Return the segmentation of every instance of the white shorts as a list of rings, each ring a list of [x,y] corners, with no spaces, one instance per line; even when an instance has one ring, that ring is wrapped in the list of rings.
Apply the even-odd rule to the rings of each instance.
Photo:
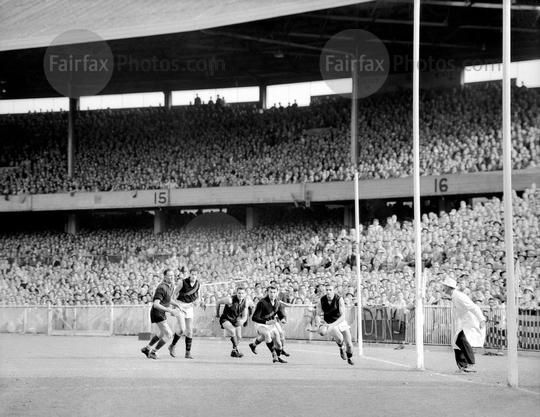
[[[334,326],[331,324],[328,325],[328,330],[335,329],[339,330],[341,332],[345,331],[350,330],[350,325],[345,321],[343,321],[336,326]]]
[[[186,303],[179,301],[178,300],[179,309],[181,314],[183,318],[190,319],[194,318],[194,310],[193,303]]]
[[[254,328],[257,332],[259,334],[264,334],[262,333],[277,331],[275,324],[269,325],[257,323],[254,323]]]
[[[282,326],[280,322],[279,321],[276,321],[275,325],[274,323],[274,329],[276,329],[280,335],[284,334],[284,331]]]

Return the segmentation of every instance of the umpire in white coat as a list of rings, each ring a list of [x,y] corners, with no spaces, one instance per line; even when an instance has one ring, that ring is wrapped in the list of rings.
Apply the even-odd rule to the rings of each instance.
[[[466,295],[456,289],[456,280],[446,277],[442,283],[445,293],[452,298],[454,325],[455,332],[454,332],[452,345],[454,349],[456,363],[460,370],[466,372],[476,372],[474,369],[475,359],[472,347],[483,347],[486,332],[485,325],[486,320],[480,308]]]

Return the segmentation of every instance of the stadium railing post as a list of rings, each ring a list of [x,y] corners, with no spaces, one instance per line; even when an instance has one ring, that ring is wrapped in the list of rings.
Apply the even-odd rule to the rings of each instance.
[[[114,334],[114,305],[115,304],[111,303],[110,308],[110,324],[109,328],[110,336],[113,336]]]
[[[23,321],[22,332],[24,335],[27,331],[28,313],[28,308],[26,307],[24,307],[23,314]]]
[[[52,310],[51,305],[49,302],[47,305],[47,335],[49,335],[50,336],[52,332]]]

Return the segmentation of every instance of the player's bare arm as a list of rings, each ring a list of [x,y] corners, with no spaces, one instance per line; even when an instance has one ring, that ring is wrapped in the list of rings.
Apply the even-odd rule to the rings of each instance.
[[[242,316],[241,316],[239,325],[242,326],[246,323],[248,316],[247,308],[245,308],[242,313]]]
[[[320,300],[319,300],[316,306],[316,308],[314,320],[315,327],[319,327],[321,324],[321,317],[323,313],[322,306]]]
[[[340,298],[339,303],[339,309],[340,317],[330,325],[335,326],[336,326],[340,324],[341,322],[345,321],[345,308],[344,299],[342,298]]]

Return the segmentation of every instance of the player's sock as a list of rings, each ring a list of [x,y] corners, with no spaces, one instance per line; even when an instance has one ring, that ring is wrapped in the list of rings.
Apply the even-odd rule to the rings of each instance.
[[[233,347],[233,349],[237,349],[238,345],[238,338],[235,336],[234,336],[229,339],[231,340]]]
[[[339,342],[340,341],[336,340],[336,344],[341,348],[343,345],[343,341]]]
[[[354,362],[352,358],[353,357],[352,348],[347,348],[347,352],[346,353],[347,357],[347,361],[349,365],[354,365]]]
[[[177,333],[175,333],[173,337],[173,339],[171,345],[174,346],[176,345],[181,336]]]
[[[253,343],[254,343],[255,346],[259,345],[262,341],[257,338],[256,338]]]
[[[283,337],[281,340],[281,346],[282,344],[281,350],[281,354],[288,357],[289,356],[291,355],[287,352],[286,353],[285,346],[285,340]]]
[[[147,348],[148,347],[149,348],[159,341],[159,337],[157,335],[153,335],[153,336],[148,344]]]
[[[164,344],[165,346],[166,341],[164,339],[160,338],[156,346],[155,351],[158,351]]]
[[[275,348],[275,351],[278,356],[280,356],[282,351],[280,348]]]
[[[186,336],[185,339],[186,352],[190,352],[191,351],[192,343],[192,338]]]
[[[268,342],[270,343],[266,343],[267,346],[271,353],[274,353],[275,351],[274,347],[273,342]]]

